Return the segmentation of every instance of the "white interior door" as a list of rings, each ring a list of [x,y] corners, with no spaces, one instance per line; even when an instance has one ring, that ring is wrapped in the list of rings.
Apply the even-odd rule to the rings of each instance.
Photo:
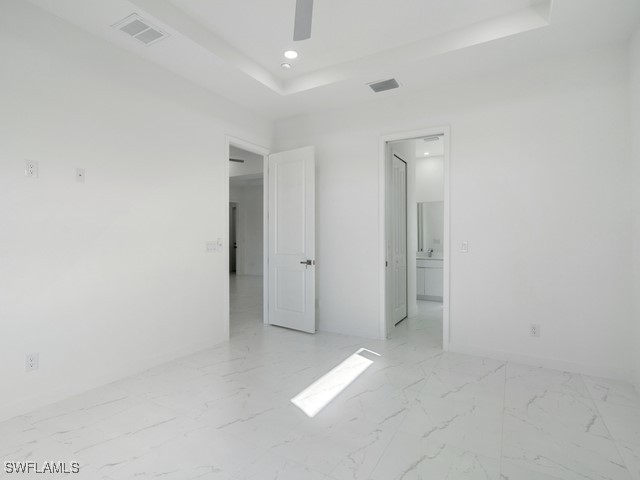
[[[391,308],[392,320],[395,325],[407,317],[407,193],[406,189],[407,177],[407,164],[394,154],[391,160],[390,211],[390,223],[391,229],[390,236],[391,246],[390,250],[391,256],[390,260],[391,276]]]
[[[268,259],[269,281],[268,307],[270,324],[312,333],[316,332],[315,301],[315,160],[313,146],[269,155],[268,167],[269,197],[269,252]]]

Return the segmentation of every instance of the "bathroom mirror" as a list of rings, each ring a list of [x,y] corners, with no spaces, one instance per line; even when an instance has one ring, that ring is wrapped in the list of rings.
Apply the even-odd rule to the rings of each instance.
[[[442,258],[443,254],[444,218],[444,202],[423,202],[417,204],[417,216],[418,226],[417,230],[418,236],[418,254],[421,256],[431,256],[435,258]]]

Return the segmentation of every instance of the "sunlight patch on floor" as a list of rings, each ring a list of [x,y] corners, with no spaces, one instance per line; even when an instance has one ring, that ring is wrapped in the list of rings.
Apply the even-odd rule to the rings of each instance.
[[[291,402],[299,408],[307,415],[312,418],[325,407],[357,378],[368,368],[374,361],[360,354],[366,352],[376,356],[380,356],[380,354],[364,348],[360,349],[313,383],[297,395],[291,399]]]

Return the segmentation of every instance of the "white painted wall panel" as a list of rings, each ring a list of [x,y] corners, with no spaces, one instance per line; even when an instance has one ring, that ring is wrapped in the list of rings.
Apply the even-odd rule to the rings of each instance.
[[[437,88],[397,101],[391,93],[370,104],[280,121],[275,129],[278,150],[315,143],[318,154],[318,234],[320,329],[373,337],[380,336],[378,209],[379,142],[381,135],[447,125],[451,126],[451,216],[452,220],[451,335],[453,349],[610,376],[629,377],[631,360],[630,320],[631,312],[631,188],[628,74],[626,48],[593,51],[560,61],[534,65],[519,65],[514,69]],[[542,324],[542,335],[538,340],[529,336],[530,323]],[[468,240],[471,254],[460,254],[458,246]]]
[[[632,200],[633,258],[633,309],[633,321],[634,325],[633,346],[634,356],[633,360],[634,368],[634,378],[636,386],[640,387],[640,28],[632,39],[630,51],[630,84],[632,123],[633,145],[632,168],[633,194]]]
[[[227,222],[225,133],[267,146],[272,136],[271,124],[258,116],[59,20],[24,1],[6,0],[0,8],[0,272],[0,377],[4,386],[0,400],[0,419],[111,381],[165,361],[226,340],[229,335],[224,317],[224,279],[228,271],[223,253],[205,253],[205,242],[222,236]],[[25,352],[40,352],[40,370],[24,373]],[[39,161],[39,179],[24,178],[24,159]],[[86,183],[74,182],[75,167],[86,169]]]

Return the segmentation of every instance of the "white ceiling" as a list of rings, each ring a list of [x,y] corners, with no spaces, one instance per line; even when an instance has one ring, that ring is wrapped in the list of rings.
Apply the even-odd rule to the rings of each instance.
[[[292,42],[295,5],[295,0],[245,0],[241,2],[201,0],[168,0],[173,4],[200,22],[227,42],[280,78],[286,79],[371,55],[432,37],[494,17],[523,10],[545,0],[494,0],[486,1],[470,0],[438,1],[412,0],[391,1],[387,0],[352,0],[348,1],[320,0],[314,2],[312,37],[308,41]],[[296,49],[301,56],[293,62],[293,70],[285,71],[279,65],[285,60],[282,55],[287,49]]]
[[[231,187],[241,187],[239,188],[248,187],[262,186],[264,183],[264,177],[263,173],[257,173],[253,174],[248,174],[232,176],[229,179],[229,183]]]
[[[515,68],[530,61],[563,56],[575,51],[626,41],[640,21],[640,0],[315,0],[312,39],[301,42],[291,42],[295,0],[29,0],[35,4],[88,31],[269,118],[280,118],[320,109],[392,95],[401,96],[413,91],[498,69]],[[146,47],[110,26],[134,12],[168,32],[171,37]],[[374,95],[365,84],[389,77],[396,77],[402,88]],[[301,54],[288,72],[280,68],[283,51],[292,48]]]
[[[444,154],[444,142],[442,136],[435,140],[431,138],[423,139],[418,139],[414,141],[415,143],[416,158],[423,158],[443,156]]]
[[[229,145],[229,157],[231,158],[244,160],[249,162],[258,163],[262,166],[263,158],[262,156],[248,151],[234,145]]]
[[[245,177],[245,180],[255,174],[262,175],[263,169],[263,157],[230,144],[229,153],[229,174],[230,178],[239,177]],[[243,162],[232,161],[230,159],[241,160]]]

